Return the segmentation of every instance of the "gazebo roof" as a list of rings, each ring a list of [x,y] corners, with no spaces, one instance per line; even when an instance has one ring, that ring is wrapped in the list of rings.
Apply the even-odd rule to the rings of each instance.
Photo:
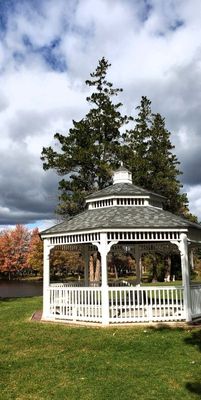
[[[148,206],[133,207],[129,206],[115,206],[111,207],[107,207],[98,209],[87,210],[60,223],[42,232],[42,235],[86,231],[107,229],[174,229],[187,229],[192,228],[201,230],[201,225],[193,223],[185,219],[156,207]]]
[[[90,195],[86,199],[88,206],[87,210],[75,216],[69,218],[63,222],[43,231],[40,235],[44,235],[72,234],[84,232],[96,232],[114,230],[120,231],[155,230],[168,230],[172,231],[189,230],[199,233],[199,238],[201,231],[201,225],[193,223],[185,219],[163,210],[162,205],[164,197],[132,184],[132,178],[130,172],[122,166],[114,173],[113,185],[107,187]]]
[[[107,197],[120,196],[141,196],[139,197],[145,196],[158,198],[162,199],[166,198],[162,196],[155,193],[153,193],[147,190],[132,184],[128,183],[118,183],[109,186],[101,190],[97,191],[86,197],[86,200],[89,200]]]

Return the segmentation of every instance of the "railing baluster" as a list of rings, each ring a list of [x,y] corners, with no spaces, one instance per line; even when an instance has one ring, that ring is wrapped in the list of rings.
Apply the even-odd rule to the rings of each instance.
[[[159,316],[161,320],[161,315],[162,317],[161,312],[161,292],[159,289],[158,294],[158,301],[159,315]]]

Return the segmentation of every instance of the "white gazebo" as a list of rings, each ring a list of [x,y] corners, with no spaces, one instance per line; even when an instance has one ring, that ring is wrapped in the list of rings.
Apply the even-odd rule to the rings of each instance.
[[[201,244],[201,225],[192,223],[185,219],[163,210],[163,197],[136,186],[132,184],[131,173],[121,166],[113,175],[113,185],[92,194],[86,198],[87,210],[40,233],[44,243],[43,309],[43,320],[74,322],[80,321],[105,324],[164,321],[188,321],[201,316],[201,285],[190,283],[190,264],[193,249]],[[140,258],[143,253],[153,251],[165,254],[171,252],[179,252],[181,259],[182,285],[158,286],[141,286],[141,277]],[[50,251],[55,248],[81,251],[85,258],[84,282],[80,281],[69,283],[50,283],[50,265],[49,261]],[[112,285],[108,283],[108,267],[107,263],[108,253],[118,248],[128,248],[135,258],[137,267],[136,273],[137,277],[135,285],[129,285],[124,281]],[[89,281],[89,257],[93,251],[98,251],[101,259],[101,275],[100,282],[93,284]]]

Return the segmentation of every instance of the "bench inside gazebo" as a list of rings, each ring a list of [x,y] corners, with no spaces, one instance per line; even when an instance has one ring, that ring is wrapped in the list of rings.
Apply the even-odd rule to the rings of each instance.
[[[201,317],[201,285],[190,283],[190,262],[193,250],[201,244],[201,226],[163,210],[163,197],[136,186],[132,184],[131,173],[121,166],[113,175],[113,185],[94,193],[86,198],[87,210],[40,233],[44,243],[43,305],[43,320],[74,322],[85,322],[100,323],[104,325],[120,323],[167,321],[185,321],[190,322],[194,319]],[[140,256],[146,252],[157,252],[165,254],[171,252],[180,254],[181,260],[182,283],[179,287],[175,285],[161,286],[141,286]],[[70,283],[50,283],[50,251],[54,248],[81,252],[85,261],[84,280]],[[112,283],[108,282],[108,254],[118,248],[123,250],[128,247],[136,262],[136,284],[130,285],[125,281]],[[89,258],[94,251],[98,251],[101,261],[101,267],[100,278],[98,282],[91,282],[89,278]]]

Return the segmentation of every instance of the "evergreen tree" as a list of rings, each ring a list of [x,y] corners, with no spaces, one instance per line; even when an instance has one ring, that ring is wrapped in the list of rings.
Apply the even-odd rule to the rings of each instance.
[[[182,214],[188,203],[187,195],[180,192],[182,185],[179,180],[178,177],[182,174],[179,168],[180,163],[173,151],[175,147],[170,140],[170,133],[165,126],[165,119],[158,113],[152,115],[152,123],[150,128],[151,134],[147,156],[149,166],[148,175],[148,187],[149,189],[166,197],[166,201],[164,205],[166,209],[174,213]]]
[[[133,183],[154,192],[166,197],[164,208],[170,211],[184,216],[192,220],[196,220],[196,217],[190,215],[187,205],[188,203],[187,195],[180,192],[182,185],[178,178],[181,173],[179,169],[179,162],[173,152],[174,147],[170,140],[170,133],[165,126],[165,120],[159,113],[153,114],[151,110],[151,102],[147,97],[143,96],[140,104],[137,108],[139,111],[137,116],[133,119],[135,124],[134,128],[126,132],[125,141],[124,152],[128,169],[132,171]]]
[[[124,135],[125,141],[125,146],[123,146],[124,158],[126,161],[128,169],[132,172],[133,181],[136,185],[147,188],[148,182],[148,169],[149,167],[147,157],[150,138],[151,132],[150,133],[151,119],[152,116],[151,111],[151,101],[144,96],[142,96],[140,106],[137,107],[138,113],[137,117],[133,119],[135,124],[134,128],[126,132],[126,135]]]
[[[113,88],[113,84],[106,80],[106,75],[110,65],[106,59],[102,57],[94,73],[90,73],[91,79],[86,81],[87,86],[94,88],[94,92],[86,99],[91,108],[84,118],[77,122],[73,120],[73,127],[69,130],[69,134],[65,136],[58,133],[54,136],[62,148],[60,154],[51,147],[43,148],[42,154],[43,168],[46,170],[51,168],[56,170],[58,174],[66,176],[60,181],[59,186],[60,194],[57,212],[65,216],[75,214],[79,212],[83,209],[85,196],[97,189],[102,189],[110,183],[112,173],[112,169],[117,167],[119,163],[121,143],[120,142],[120,130],[130,119],[126,116],[122,116],[119,110],[122,105],[120,102],[114,104],[113,99],[123,90]]]

